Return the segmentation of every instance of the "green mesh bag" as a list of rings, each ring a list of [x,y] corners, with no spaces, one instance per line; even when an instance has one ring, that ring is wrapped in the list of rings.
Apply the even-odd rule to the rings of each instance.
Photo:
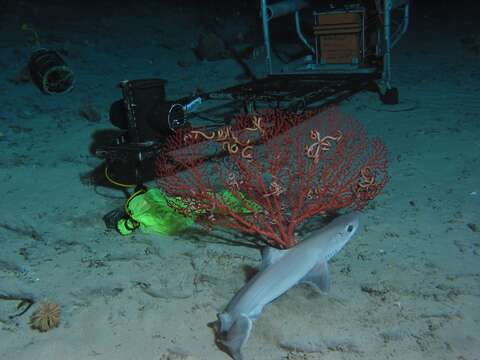
[[[167,203],[167,196],[161,190],[153,188],[143,193],[136,195],[127,202],[126,208],[129,218],[125,218],[120,220],[117,225],[118,230],[122,235],[127,235],[137,228],[146,233],[156,233],[166,235],[171,235],[183,230],[194,223],[195,218],[189,218],[181,215],[174,211]],[[168,201],[181,202],[180,200],[169,198]]]
[[[133,196],[126,204],[126,211],[129,217],[120,219],[117,224],[117,230],[123,235],[131,234],[137,228],[146,233],[156,233],[164,235],[171,235],[179,232],[192,225],[195,221],[195,217],[187,217],[178,213],[167,204],[174,203],[178,207],[184,206],[182,200],[178,198],[169,197],[159,189],[153,188]],[[252,201],[245,199],[243,195],[241,200],[237,198],[227,191],[221,193],[224,201],[231,209],[238,213],[246,213],[251,212],[243,206],[242,201],[248,204],[249,207],[256,210],[261,208]]]

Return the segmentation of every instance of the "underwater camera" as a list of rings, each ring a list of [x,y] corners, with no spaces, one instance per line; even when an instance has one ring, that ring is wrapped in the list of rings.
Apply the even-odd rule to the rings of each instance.
[[[146,79],[144,80],[122,81],[119,85],[122,91],[123,97],[112,104],[110,110],[110,123],[120,129],[125,130],[127,135],[126,141],[135,144],[142,144],[164,140],[172,131],[185,125],[183,106],[166,101],[165,96],[165,87],[166,81],[162,79]]]
[[[186,107],[181,104],[167,101],[165,91],[166,80],[160,79],[142,79],[140,80],[126,80],[119,83],[123,97],[112,104],[109,113],[110,122],[119,130],[113,132],[109,130],[108,134],[97,134],[94,152],[96,156],[105,159],[107,167],[117,178],[138,184],[152,179],[153,175],[145,173],[158,152],[162,147],[165,140],[176,129],[189,126],[185,116]]]
[[[122,91],[123,98],[114,102],[110,108],[110,121],[114,126],[127,131],[127,142],[138,144],[161,140],[168,136],[172,131],[185,125],[183,107],[165,100],[165,88],[166,80],[158,79],[150,79],[148,80],[128,80],[122,81],[119,85]]]

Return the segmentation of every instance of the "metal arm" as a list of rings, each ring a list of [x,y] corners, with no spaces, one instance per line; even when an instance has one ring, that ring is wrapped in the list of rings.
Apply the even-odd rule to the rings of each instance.
[[[264,41],[266,54],[266,71],[269,75],[273,73],[272,64],[272,54],[270,38],[269,21],[275,18],[295,12],[297,33],[304,44],[312,50],[312,48],[308,43],[302,33],[300,27],[298,11],[308,5],[308,1],[304,0],[286,0],[270,5],[267,4],[267,0],[261,0],[261,13],[264,37]]]
[[[384,0],[383,18],[384,24],[384,35],[385,47],[383,71],[383,79],[385,82],[386,89],[391,89],[391,51],[406,31],[409,23],[409,0]],[[391,16],[393,8],[398,8],[404,6],[404,17],[402,26],[398,29],[396,34],[392,35],[392,29]]]

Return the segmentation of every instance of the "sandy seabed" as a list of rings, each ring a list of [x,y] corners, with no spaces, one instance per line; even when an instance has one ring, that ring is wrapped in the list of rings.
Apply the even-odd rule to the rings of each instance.
[[[61,48],[77,79],[73,92],[47,97],[25,78],[22,70],[32,51],[19,27],[35,15],[5,15],[1,25],[0,142],[0,181],[4,191],[0,205],[0,359],[222,360],[230,358],[216,346],[210,324],[245,281],[245,266],[258,267],[260,257],[257,250],[218,243],[216,234],[191,233],[171,237],[140,234],[124,237],[106,229],[101,216],[123,203],[122,193],[82,183],[81,176],[100,163],[89,152],[92,132],[109,127],[108,106],[121,96],[115,85],[122,79],[161,77],[169,79],[167,90],[171,98],[187,95],[197,87],[213,89],[236,83],[242,69],[231,59],[207,62],[196,59],[191,50],[199,30],[189,9],[165,9],[153,5],[142,14],[131,14],[126,10],[111,18],[100,14],[75,18],[74,11],[49,27],[37,18],[37,30],[47,48]],[[343,111],[359,119],[373,136],[380,136],[389,147],[391,179],[384,192],[363,213],[363,229],[331,263],[333,285],[330,294],[319,294],[305,285],[294,288],[265,309],[257,321],[245,350],[245,359],[333,360],[338,359],[448,359],[469,360],[480,359],[480,102],[480,56],[465,46],[461,32],[426,22],[420,28],[413,27],[395,50],[393,75],[402,100],[401,107],[385,107],[372,93],[361,93],[340,105]],[[30,328],[28,319],[40,301],[47,299],[62,305],[60,326],[43,334]],[[10,318],[17,303],[2,298],[13,294],[35,299],[36,303],[22,316]],[[84,108],[94,108],[99,118],[81,116]],[[250,59],[252,67],[261,69],[261,59]]]

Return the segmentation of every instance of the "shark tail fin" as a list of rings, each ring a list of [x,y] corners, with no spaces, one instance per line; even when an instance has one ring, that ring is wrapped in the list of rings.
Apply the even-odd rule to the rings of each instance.
[[[227,334],[226,339],[222,342],[226,347],[234,360],[243,360],[243,356],[241,351],[243,346],[247,341],[251,331],[252,327],[252,320],[244,315],[240,315],[237,319],[233,324]]]
[[[228,331],[229,331],[233,324],[232,319],[232,318],[229,313],[225,312],[223,313],[217,314],[218,322],[218,330],[220,333],[224,333]]]

